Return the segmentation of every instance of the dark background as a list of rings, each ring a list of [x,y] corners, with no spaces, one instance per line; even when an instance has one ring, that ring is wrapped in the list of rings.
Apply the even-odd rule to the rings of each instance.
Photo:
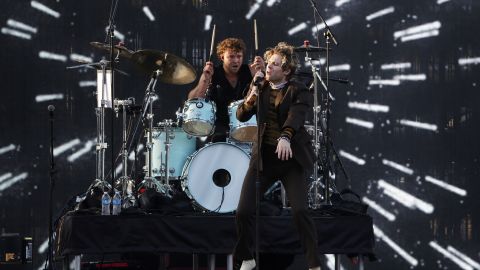
[[[332,72],[332,76],[349,78],[349,85],[331,84],[331,90],[336,100],[333,104],[331,125],[336,148],[365,160],[365,165],[359,165],[346,158],[341,158],[351,179],[347,181],[338,174],[337,188],[350,187],[364,197],[375,202],[397,218],[391,222],[373,208],[369,210],[375,225],[384,235],[378,233],[376,252],[381,262],[366,265],[368,269],[404,269],[413,268],[436,269],[463,269],[429,245],[432,240],[445,249],[450,246],[476,261],[480,261],[478,198],[480,145],[479,108],[480,97],[478,76],[480,69],[478,64],[460,65],[458,58],[480,58],[479,18],[480,4],[472,0],[453,0],[442,3],[435,0],[373,1],[352,0],[337,6],[335,1],[316,1],[326,19],[341,15],[342,21],[331,27],[340,45],[332,51],[331,65],[349,64],[351,70]],[[95,73],[89,69],[65,70],[67,66],[78,64],[70,59],[70,53],[82,54],[98,62],[104,53],[91,47],[89,41],[104,41],[110,3],[106,0],[66,1],[40,1],[61,15],[56,18],[33,8],[30,1],[5,0],[0,17],[1,28],[16,29],[7,23],[9,18],[37,28],[37,33],[19,30],[32,36],[29,40],[6,34],[0,34],[1,85],[0,120],[0,148],[14,145],[14,150],[0,154],[0,176],[11,173],[7,180],[27,172],[27,177],[0,191],[0,229],[6,233],[17,233],[34,236],[34,268],[41,267],[46,253],[38,248],[47,240],[49,168],[48,152],[49,138],[47,105],[56,105],[56,146],[78,138],[79,143],[56,158],[58,171],[54,206],[57,213],[69,198],[85,191],[95,176],[94,148],[74,162],[67,161],[67,157],[84,147],[87,141],[95,139],[96,131],[94,87],[80,87],[78,82],[95,80]],[[249,46],[245,61],[251,60],[253,44],[253,21],[244,17],[256,2],[261,6],[252,18],[257,18],[260,52],[282,40],[298,46],[306,39],[316,42],[311,29],[314,25],[312,11],[308,1],[277,0],[269,7],[269,1],[221,1],[179,0],[159,1],[123,0],[119,2],[116,29],[125,35],[125,45],[131,49],[154,49],[169,52],[182,57],[194,66],[199,74],[209,51],[211,32],[204,29],[205,15],[211,15],[217,27],[217,40],[232,36],[243,38]],[[187,93],[194,85],[177,86],[157,84],[158,99],[155,120],[174,118],[176,109],[182,105]],[[116,96],[122,98],[133,96],[141,101],[149,76],[136,71],[126,60],[119,64],[130,76],[117,75]],[[409,208],[388,196],[377,183],[381,179],[434,206],[432,214]],[[435,21],[441,22],[438,36],[404,42],[394,38],[393,32]],[[390,79],[399,74],[425,74],[427,79],[419,81],[402,81],[396,86],[368,84],[371,79]],[[424,180],[427,175],[468,191],[463,197]],[[349,102],[380,104],[390,107],[388,112],[374,112],[350,108]],[[401,125],[401,118],[437,125],[436,131]],[[66,62],[38,58],[40,50],[67,56]],[[413,174],[406,174],[382,163],[383,158],[413,169]],[[381,64],[409,62],[412,67],[399,70],[381,70]],[[375,124],[372,129],[346,123],[346,117],[361,119]],[[64,94],[62,99],[36,103],[35,96],[44,94]],[[370,21],[365,16],[391,6],[394,12]],[[305,21],[308,28],[289,36],[288,30]],[[141,9],[147,5],[157,19],[151,22]],[[417,260],[417,264],[409,263],[394,244]],[[107,157],[107,171],[110,167],[110,148]],[[347,263],[343,263],[346,270],[352,267]]]

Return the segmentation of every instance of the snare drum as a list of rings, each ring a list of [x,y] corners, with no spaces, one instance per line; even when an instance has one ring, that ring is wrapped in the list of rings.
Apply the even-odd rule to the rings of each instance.
[[[153,128],[152,135],[153,146],[152,149],[152,176],[157,177],[165,176],[164,168],[167,160],[166,157],[166,140],[167,132],[169,135],[169,151],[168,156],[169,180],[176,180],[180,179],[183,167],[188,157],[195,152],[196,146],[196,138],[186,133],[179,127],[168,127],[168,133],[165,126],[161,126]]]
[[[236,210],[239,200],[244,178],[248,168],[250,158],[243,150],[234,145],[223,142],[219,142],[206,145],[189,157],[182,174],[184,179],[182,183],[182,187],[188,197],[194,201],[194,204],[205,210],[222,213],[227,213]]]
[[[245,122],[241,122],[237,119],[236,114],[238,108],[243,102],[243,100],[239,100],[234,102],[229,105],[228,109],[229,117],[230,125],[229,123],[230,129],[230,137],[234,140],[242,142],[252,142],[256,139],[257,133],[257,124],[255,116],[251,118]]]
[[[183,109],[183,130],[187,133],[194,136],[208,136],[213,134],[215,121],[216,106],[213,101],[200,98],[195,98],[189,100],[185,102]]]

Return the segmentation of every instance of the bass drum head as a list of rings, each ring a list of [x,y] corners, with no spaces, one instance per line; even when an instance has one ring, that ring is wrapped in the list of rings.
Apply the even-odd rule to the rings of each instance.
[[[204,209],[215,212],[224,213],[235,211],[237,208],[243,183],[249,164],[249,156],[241,149],[237,146],[222,142],[210,144],[198,150],[187,163],[184,170],[184,177],[183,188],[187,195],[198,205]]]

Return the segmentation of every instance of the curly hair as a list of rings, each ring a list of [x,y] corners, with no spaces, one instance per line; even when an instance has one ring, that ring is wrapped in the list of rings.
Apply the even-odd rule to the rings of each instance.
[[[264,55],[264,59],[268,62],[269,59],[272,55],[277,54],[281,56],[282,58],[282,66],[281,66],[283,70],[290,70],[290,72],[287,76],[288,80],[292,77],[296,70],[299,63],[298,59],[295,53],[294,52],[294,47],[284,42],[280,42],[273,48],[268,48]]]
[[[218,43],[218,44],[216,48],[217,54],[218,59],[221,59],[222,55],[229,49],[230,49],[236,52],[242,52],[245,56],[246,47],[245,43],[242,39],[234,38],[227,38]]]

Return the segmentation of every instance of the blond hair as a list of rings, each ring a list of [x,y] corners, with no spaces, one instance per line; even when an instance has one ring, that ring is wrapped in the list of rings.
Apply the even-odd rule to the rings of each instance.
[[[299,62],[297,57],[295,53],[294,52],[294,47],[284,42],[280,42],[273,48],[268,48],[264,55],[264,59],[268,62],[269,58],[273,55],[276,54],[280,55],[282,58],[282,70],[290,70],[290,72],[287,76],[288,79],[292,77],[295,72]]]

